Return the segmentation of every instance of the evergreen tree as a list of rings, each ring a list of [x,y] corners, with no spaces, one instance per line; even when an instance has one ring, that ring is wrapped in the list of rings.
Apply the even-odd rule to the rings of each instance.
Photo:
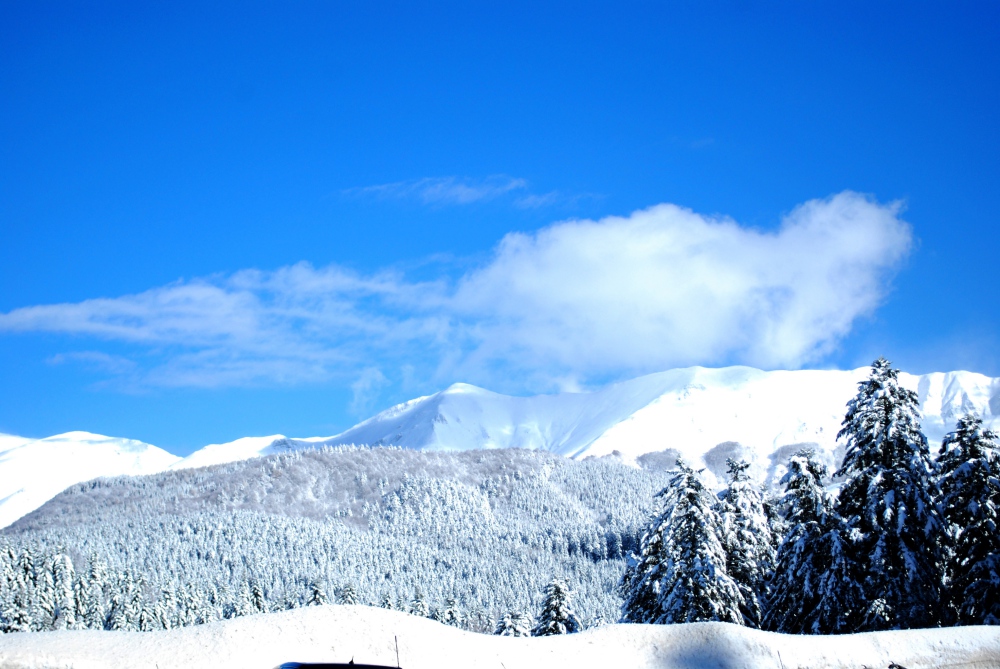
[[[133,576],[132,573],[126,573],[125,583],[123,584],[122,589],[125,593],[124,603],[124,616],[128,630],[138,630],[140,617],[145,605],[144,602],[143,591],[144,583],[142,578]]]
[[[17,581],[15,566],[17,562],[17,555],[12,547],[8,545],[4,550],[0,551],[0,565],[2,565],[2,575],[0,575],[0,585],[3,589],[8,591],[14,587]]]
[[[9,603],[8,609],[4,611],[5,627],[5,632],[25,632],[32,631],[35,622],[32,615],[30,584],[19,583],[17,586]]]
[[[251,587],[252,602],[254,611],[258,613],[267,613],[270,609],[262,587],[255,581]]]
[[[790,460],[787,472],[781,481],[786,491],[780,505],[785,513],[787,532],[777,552],[775,571],[769,583],[770,593],[763,622],[764,629],[786,633],[834,634],[848,632],[856,626],[855,613],[863,607],[861,588],[853,577],[852,564],[849,559],[849,529],[834,510],[832,501],[822,486],[827,473],[826,467],[816,461],[811,450],[797,452]]]
[[[531,632],[532,636],[546,636],[575,633],[581,630],[580,624],[571,606],[571,593],[566,582],[556,577],[546,587],[542,609]]]
[[[35,558],[33,550],[30,546],[24,548],[18,557],[18,577],[21,583],[34,587],[37,583],[37,575],[35,567]]]
[[[75,584],[75,572],[72,561],[69,556],[60,551],[55,556],[53,560],[53,581],[55,596],[55,606],[53,626],[56,629],[72,629],[76,627],[76,605],[74,588]]]
[[[125,601],[126,593],[116,590],[111,597],[110,606],[105,623],[104,630],[123,631],[131,629],[126,615],[125,606]]]
[[[494,631],[494,635],[518,637],[526,637],[531,635],[531,620],[529,616],[520,612],[508,612],[500,618]]]
[[[249,615],[255,612],[251,591],[249,584],[244,580],[242,583],[233,603],[233,617],[239,617]]]
[[[349,582],[340,589],[339,598],[340,603],[346,605],[356,605],[358,602],[357,594],[353,586]]]
[[[427,617],[429,613],[428,607],[422,593],[418,590],[410,604],[410,613],[413,615],[423,617]]]
[[[137,627],[140,631],[151,631],[163,629],[161,621],[163,619],[157,610],[157,606],[144,603],[138,616]]]
[[[656,496],[663,500],[663,510],[653,521],[641,539],[639,555],[631,557],[620,585],[624,600],[622,611],[622,622],[665,624],[705,621],[722,621],[743,624],[743,600],[738,586],[726,572],[726,554],[720,538],[721,521],[713,508],[712,498],[694,471],[679,459],[669,485]]]
[[[762,491],[750,478],[747,472],[750,465],[746,462],[728,459],[728,470],[730,480],[727,489],[722,493],[718,508],[723,530],[722,542],[726,552],[727,573],[739,586],[743,602],[741,608],[744,624],[756,628],[760,627],[762,615],[761,601],[766,598],[767,581],[773,571],[775,555],[775,542]]]
[[[35,604],[38,609],[34,629],[41,631],[54,629],[57,610],[55,586],[55,582],[52,565],[49,560],[44,560],[39,567],[39,574],[34,592],[35,596]]]
[[[306,601],[306,606],[317,606],[327,604],[328,600],[325,590],[322,584],[318,579],[315,579],[310,582],[309,589],[309,594]]]
[[[982,420],[977,416],[968,414],[959,419],[956,430],[944,437],[938,461],[942,513],[950,551],[947,568],[949,601],[954,618],[962,624],[1000,624],[1000,523],[997,518],[1000,507],[1000,459],[996,433],[983,429]]]
[[[84,611],[83,618],[84,626],[89,629],[104,629],[107,618],[108,607],[106,598],[107,578],[106,566],[103,560],[96,553],[92,553],[89,559],[85,586],[81,586],[85,594],[83,598],[81,607]]]
[[[455,599],[450,596],[446,601],[444,607],[439,612],[437,619],[438,621],[451,626],[460,627],[463,621],[463,617],[460,609]]]
[[[898,372],[882,357],[872,364],[870,377],[859,384],[859,392],[848,404],[848,410],[838,436],[846,441],[846,455],[837,476],[849,476],[840,493],[838,507],[840,514],[859,534],[852,551],[854,577],[860,585],[868,606],[860,626],[861,630],[912,628],[934,625],[937,621],[942,589],[942,557],[940,521],[934,502],[933,469],[926,438],[921,432],[917,394],[898,385]]]
[[[159,622],[163,629],[172,629],[178,626],[178,603],[175,589],[170,582],[162,588],[158,604],[157,612],[159,616]]]

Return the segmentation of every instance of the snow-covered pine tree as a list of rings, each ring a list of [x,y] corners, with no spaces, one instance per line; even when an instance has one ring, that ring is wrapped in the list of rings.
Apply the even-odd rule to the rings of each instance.
[[[0,584],[0,589],[9,590],[14,587],[16,580],[16,572],[15,567],[17,563],[17,554],[11,546],[7,545],[0,553]]]
[[[271,610],[262,587],[258,582],[254,581],[251,587],[251,599],[254,611],[258,613],[265,613]]]
[[[564,579],[555,578],[546,586],[542,609],[531,632],[532,636],[546,636],[575,633],[581,631],[580,623],[572,609],[571,598],[571,593]]]
[[[766,599],[767,582],[774,568],[775,542],[761,489],[752,481],[747,471],[750,466],[748,462],[729,459],[727,463],[730,479],[727,489],[721,494],[718,509],[721,521],[723,546],[726,552],[726,572],[739,586],[743,601],[741,609],[745,626],[760,628],[762,616],[761,602]]]
[[[850,631],[857,623],[854,617],[859,609],[864,609],[860,585],[855,581],[847,550],[850,546],[849,529],[833,509],[833,502],[822,486],[828,470],[815,460],[813,451],[803,450],[793,455],[788,464],[788,471],[781,480],[786,492],[779,506],[784,512],[787,531],[777,552],[775,570],[769,584],[769,596],[766,602],[763,629],[785,633],[836,634]]]
[[[139,630],[139,620],[145,605],[143,593],[145,584],[141,575],[137,578],[130,575],[126,586],[125,615],[129,630]]]
[[[115,591],[112,596],[110,602],[110,606],[105,623],[104,629],[115,631],[125,631],[130,629],[125,610],[125,600],[126,593],[119,591]]]
[[[83,615],[82,626],[89,629],[104,629],[107,618],[108,604],[106,593],[107,583],[107,568],[102,558],[97,553],[91,553],[89,560],[85,583],[81,588],[82,602],[79,607],[84,611]]]
[[[955,431],[945,436],[938,460],[941,509],[950,549],[946,573],[948,578],[948,599],[957,621],[963,624],[1000,624],[1000,478],[1000,452],[996,433],[983,429],[982,421],[977,415],[967,414],[959,419]]]
[[[240,587],[234,598],[232,609],[233,617],[241,617],[256,612],[253,605],[251,591],[248,581],[241,581]]]
[[[35,558],[33,549],[29,546],[22,549],[18,557],[18,564],[17,571],[20,582],[29,585],[33,588],[37,583],[37,572],[35,566]]]
[[[527,614],[520,612],[508,612],[500,618],[494,631],[495,635],[518,637],[526,637],[531,635],[531,619]]]
[[[429,613],[429,609],[422,593],[418,590],[415,594],[413,599],[410,604],[409,612],[413,615],[423,617],[427,617]]]
[[[455,598],[447,598],[444,606],[438,612],[437,620],[447,625],[460,627],[463,620],[463,616]]]
[[[898,385],[898,373],[886,359],[880,357],[872,365],[870,377],[859,384],[858,394],[851,400],[838,437],[846,442],[846,455],[837,476],[849,476],[839,495],[838,512],[860,534],[852,550],[855,578],[860,584],[868,605],[859,630],[913,628],[934,625],[938,619],[942,586],[942,555],[940,521],[934,502],[935,492],[933,469],[926,438],[921,431],[917,394]]]
[[[45,556],[38,567],[37,585],[34,590],[35,604],[38,610],[35,619],[34,629],[41,631],[53,630],[57,611],[55,584],[52,561]]]
[[[344,605],[356,605],[358,602],[357,594],[352,584],[347,583],[340,589],[339,598],[340,603]]]
[[[653,520],[640,541],[640,554],[631,556],[620,585],[623,596],[622,622],[665,624],[704,621],[722,621],[743,624],[741,609],[743,602],[738,586],[726,572],[726,554],[720,538],[721,520],[713,508],[713,500],[696,473],[679,459],[668,486],[655,496],[663,500],[663,510]]]
[[[328,598],[322,583],[319,579],[313,579],[309,585],[309,593],[306,602],[306,606],[318,606],[327,604]]]
[[[9,601],[7,608],[2,614],[5,621],[4,632],[27,632],[32,630],[35,622],[32,615],[31,596],[29,592],[30,584],[19,583],[15,588]]]
[[[161,590],[160,596],[158,600],[158,605],[157,612],[160,618],[160,624],[162,628],[168,630],[178,626],[178,602],[175,589],[172,583],[167,583]]]
[[[163,629],[161,621],[161,617],[157,609],[157,605],[153,605],[147,602],[143,602],[138,618],[137,627],[139,631],[151,631]]]
[[[56,607],[53,625],[54,629],[72,629],[76,627],[76,606],[74,589],[75,581],[75,571],[71,558],[61,550],[53,557],[53,575]]]

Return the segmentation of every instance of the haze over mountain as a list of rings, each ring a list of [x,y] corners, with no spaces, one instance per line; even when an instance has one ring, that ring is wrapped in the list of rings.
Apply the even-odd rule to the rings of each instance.
[[[148,474],[170,469],[202,467],[292,450],[342,444],[382,445],[421,450],[458,450],[492,448],[540,449],[574,458],[616,455],[630,462],[645,455],[666,451],[665,464],[678,454],[697,467],[705,467],[707,483],[721,483],[728,456],[750,459],[757,479],[773,486],[783,473],[786,458],[805,444],[812,445],[830,466],[840,464],[836,435],[847,403],[869,371],[867,367],[850,371],[812,370],[766,372],[747,367],[708,368],[694,367],[653,374],[622,382],[591,393],[511,397],[466,384],[455,384],[440,392],[396,405],[333,437],[289,438],[282,435],[243,438],[224,444],[211,444],[182,459],[147,443],[72,432],[36,441],[10,436],[0,438],[0,524],[5,527],[74,483],[101,476]],[[993,430],[1000,426],[1000,379],[961,371],[920,375],[900,374],[901,383],[918,393],[925,432],[934,451],[962,413],[974,410]]]

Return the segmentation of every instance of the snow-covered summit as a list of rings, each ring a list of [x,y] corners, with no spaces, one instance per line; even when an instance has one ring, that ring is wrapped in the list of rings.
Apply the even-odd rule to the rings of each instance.
[[[103,436],[85,432],[75,431],[36,440],[6,435],[0,441],[0,528],[8,525],[27,513],[37,508],[70,485],[101,476],[134,475],[155,473],[163,470],[181,458],[159,448],[136,440]]]
[[[694,367],[648,375],[591,392],[514,398],[460,383],[439,393],[397,405],[322,443],[335,444],[355,443],[389,445],[418,449],[522,448],[543,449],[571,457],[603,456],[617,452],[627,459],[668,449],[717,475],[725,469],[725,457],[745,457],[754,461],[759,478],[779,477],[781,461],[804,444],[811,444],[833,465],[838,458],[836,437],[848,401],[869,373],[868,367],[849,371],[813,370],[767,372],[747,367],[708,368]],[[1000,379],[963,371],[920,375],[900,374],[901,383],[919,394],[924,431],[935,447],[963,412],[976,411],[991,428],[1000,425]]]
[[[187,457],[172,464],[170,469],[193,469],[197,467],[206,467],[253,458],[289,450],[288,446],[282,449],[281,444],[287,443],[287,437],[282,434],[273,434],[268,437],[246,437],[222,444],[210,444],[196,451]]]

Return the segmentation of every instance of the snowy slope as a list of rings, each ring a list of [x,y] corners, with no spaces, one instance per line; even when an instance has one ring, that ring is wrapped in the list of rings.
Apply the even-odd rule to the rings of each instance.
[[[154,446],[134,440],[108,437],[84,432],[71,432],[38,440],[4,436],[0,443],[0,527],[7,526],[25,514],[37,508],[70,485],[101,476],[149,474],[161,471],[180,458]]]
[[[72,631],[5,634],[0,639],[0,669],[79,667],[185,669],[269,669],[285,662],[354,662],[396,666],[397,660],[404,669],[465,669],[488,668],[523,669],[569,667],[583,669],[615,667],[675,669],[830,669],[887,668],[892,661],[909,669],[947,667],[981,669],[1000,667],[1000,627],[971,627],[871,633],[830,637],[781,635],[722,623],[700,623],[666,626],[640,625],[609,625],[573,635],[541,638],[512,638],[475,634],[395,611],[358,606],[321,606],[247,617],[161,632]]]
[[[22,445],[32,441],[31,439],[17,436],[16,435],[0,434],[0,453]]]

